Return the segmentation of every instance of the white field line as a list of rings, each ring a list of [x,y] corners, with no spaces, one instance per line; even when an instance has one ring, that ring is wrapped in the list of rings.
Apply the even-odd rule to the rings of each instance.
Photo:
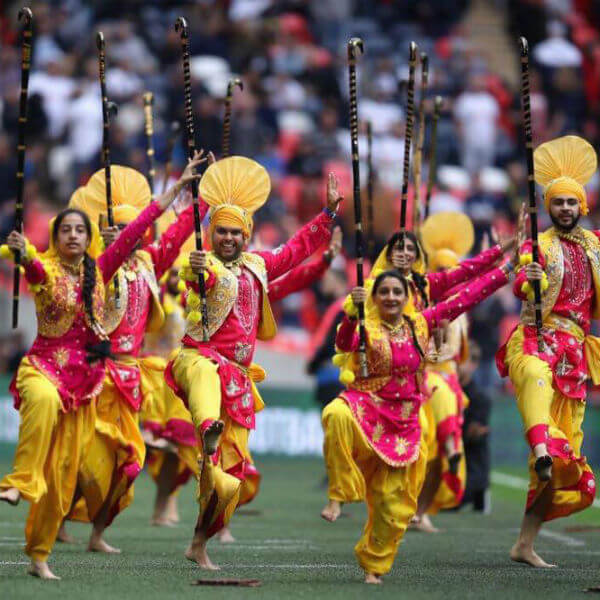
[[[528,488],[529,483],[526,479],[497,471],[492,471],[491,478],[492,483],[503,486],[526,491]],[[596,498],[591,506],[595,508],[600,508],[600,500]]]
[[[544,537],[563,543],[568,546],[573,547],[580,547],[586,545],[584,541],[573,537],[550,530],[546,529],[541,529],[539,533],[540,536]]]
[[[329,568],[342,569],[356,569],[355,565],[325,564],[270,564],[272,563],[264,564],[227,564],[221,565],[222,567],[248,568],[280,569],[325,569]]]
[[[29,565],[30,563],[26,561],[0,561],[0,566],[9,565]]]

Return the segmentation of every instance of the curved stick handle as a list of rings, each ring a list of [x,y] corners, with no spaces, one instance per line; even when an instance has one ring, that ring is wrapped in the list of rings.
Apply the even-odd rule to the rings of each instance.
[[[232,105],[233,91],[235,87],[239,87],[239,89],[243,91],[243,84],[242,80],[236,77],[229,80],[227,87],[225,102],[225,108],[223,128],[222,151],[222,158],[228,157],[230,154],[230,135],[231,123]]]

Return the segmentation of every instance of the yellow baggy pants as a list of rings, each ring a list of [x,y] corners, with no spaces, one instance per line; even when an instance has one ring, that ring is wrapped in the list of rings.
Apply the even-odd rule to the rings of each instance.
[[[25,358],[18,370],[16,384],[21,400],[20,413],[21,421],[13,471],[2,480],[0,488],[17,487],[24,498],[32,503],[27,520],[25,532],[26,542],[25,553],[35,560],[46,561],[52,550],[60,525],[70,509],[77,485],[81,461],[86,454],[94,435],[95,409],[94,402],[67,413],[62,412],[60,397],[54,385]]]
[[[418,496],[424,480],[426,467],[426,452],[422,448],[416,461],[405,467],[393,467],[386,464],[373,450],[355,420],[349,407],[341,398],[337,398],[325,407],[322,416],[324,432],[324,455],[329,481],[328,498],[344,503],[366,501],[368,509],[368,519],[361,538],[355,546],[355,552],[360,566],[365,572],[380,575],[387,573],[391,568],[400,543],[410,520],[416,512]]]

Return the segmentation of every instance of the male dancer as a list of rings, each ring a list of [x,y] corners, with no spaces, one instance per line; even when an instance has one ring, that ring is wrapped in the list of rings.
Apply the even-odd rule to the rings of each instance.
[[[211,206],[208,238],[213,250],[209,253],[195,251],[190,254],[190,267],[182,269],[189,286],[187,294],[187,326],[182,349],[169,365],[165,374],[168,382],[188,404],[201,446],[201,464],[198,495],[200,510],[193,540],[186,553],[187,558],[208,569],[215,569],[206,552],[207,540],[227,525],[239,501],[249,501],[248,491],[257,488],[251,483],[257,476],[248,451],[248,434],[254,426],[255,412],[262,409],[263,404],[254,384],[264,378],[264,371],[252,362],[256,339],[272,339],[277,331],[268,298],[268,283],[298,265],[329,238],[329,228],[341,200],[333,173],[329,176],[326,207],[322,213],[305,226],[285,245],[271,252],[244,252],[252,233],[252,215],[267,200],[271,183],[265,169],[250,159],[234,156],[219,161],[206,169],[200,189],[201,197]],[[197,282],[199,273],[204,277],[207,291],[208,323],[202,324]],[[209,341],[203,341],[203,324],[208,329]]]
[[[600,380],[600,340],[589,335],[591,319],[600,317],[600,232],[591,232],[578,225],[580,217],[588,213],[585,185],[596,170],[597,162],[595,151],[589,143],[577,136],[565,136],[541,145],[534,153],[536,181],[544,187],[544,202],[554,225],[539,236],[540,264],[532,262],[531,241],[521,247],[520,269],[514,285],[514,293],[524,301],[520,324],[497,354],[500,374],[509,376],[515,388],[517,404],[523,420],[526,437],[531,449],[529,462],[530,482],[525,513],[518,538],[510,553],[512,560],[536,567],[552,567],[533,551],[534,542],[543,522],[582,510],[593,502],[595,491],[594,475],[580,451],[583,438],[582,425],[585,409],[586,381],[590,376],[596,385]],[[541,330],[541,351],[539,351],[534,318],[533,281],[541,282],[543,326]]]

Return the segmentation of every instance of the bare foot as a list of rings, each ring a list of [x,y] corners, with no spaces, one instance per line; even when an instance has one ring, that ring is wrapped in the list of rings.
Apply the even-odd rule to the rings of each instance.
[[[221,543],[225,544],[229,543],[233,543],[236,541],[228,527],[224,527],[217,533],[217,537]]]
[[[510,557],[513,561],[526,564],[536,568],[554,568],[558,565],[546,563],[531,547],[527,547],[517,542],[512,548],[510,552]]]
[[[202,568],[208,570],[220,570],[220,568],[211,561],[206,551],[206,542],[199,544],[191,544],[185,552],[185,557],[189,560],[197,564]]]
[[[0,501],[4,501],[13,506],[18,505],[21,497],[18,488],[9,488],[0,492]]]
[[[177,494],[171,494],[168,499],[167,504],[166,512],[166,516],[172,523],[176,524],[180,522],[180,520],[177,503]]]
[[[441,531],[434,526],[431,520],[427,514],[420,517],[416,516],[410,521],[409,529],[418,531],[426,533],[438,533]]]
[[[27,572],[31,575],[45,580],[60,580],[61,578],[53,574],[48,565],[46,561],[38,561],[32,560],[31,564],[28,568]]]
[[[163,527],[174,527],[177,525],[170,519],[169,518],[162,516],[158,517],[153,517],[151,520],[151,524],[152,526]]]
[[[121,550],[117,548],[111,546],[100,536],[96,536],[92,535],[89,542],[88,546],[87,551],[92,552],[97,552],[111,554],[120,554]]]
[[[365,581],[363,581],[367,584],[374,584],[378,585],[382,584],[382,580],[381,577],[374,574],[369,573],[365,573]]]
[[[57,541],[61,543],[72,544],[76,544],[76,539],[67,532],[65,523],[64,521],[61,525],[57,535]]]
[[[204,431],[202,435],[204,453],[210,456],[216,453],[218,446],[219,437],[223,431],[224,425],[222,421],[217,420],[208,426]]]
[[[333,500],[330,500],[321,512],[321,517],[326,520],[330,522],[335,522],[341,514],[341,502]]]

